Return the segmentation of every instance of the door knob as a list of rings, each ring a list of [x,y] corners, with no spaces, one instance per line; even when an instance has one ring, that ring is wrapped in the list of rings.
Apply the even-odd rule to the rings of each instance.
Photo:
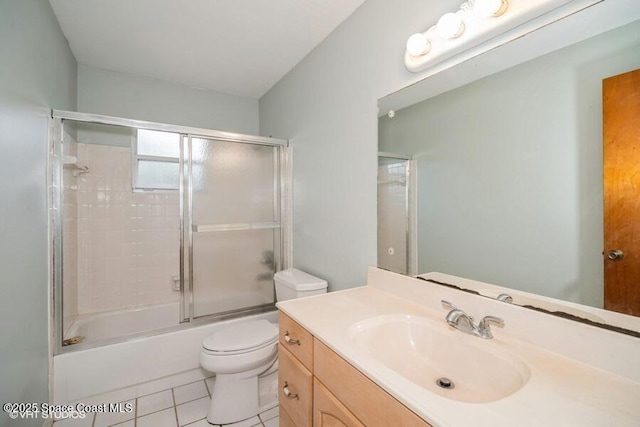
[[[624,253],[620,250],[612,250],[608,252],[608,255],[607,255],[610,260],[617,261],[622,260],[624,257]]]

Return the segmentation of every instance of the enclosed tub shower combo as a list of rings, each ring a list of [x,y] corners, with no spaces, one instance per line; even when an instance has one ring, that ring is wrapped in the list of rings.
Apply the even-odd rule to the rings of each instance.
[[[161,377],[198,369],[200,342],[214,331],[223,330],[221,321],[238,326],[247,319],[276,323],[274,273],[285,268],[287,207],[287,175],[289,156],[287,142],[283,140],[73,112],[53,111],[51,125],[50,168],[52,251],[52,337],[54,345],[54,400],[58,402],[84,398]],[[158,366],[145,373],[128,358],[142,358],[150,351]],[[92,369],[117,369],[106,380],[90,379]],[[181,346],[193,346],[194,351],[180,360]],[[167,348],[159,353],[156,346]]]

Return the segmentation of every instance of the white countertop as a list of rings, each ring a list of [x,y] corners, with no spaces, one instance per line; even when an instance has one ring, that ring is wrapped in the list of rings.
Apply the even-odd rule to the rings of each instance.
[[[640,386],[638,365],[640,361],[640,340],[502,303],[372,268],[367,286],[303,299],[280,302],[277,307],[291,317],[346,360],[435,427],[500,426],[607,426],[640,426]],[[461,334],[473,345],[493,346],[524,363],[530,371],[529,379],[523,387],[507,397],[487,403],[468,403],[452,400],[424,389],[386,366],[354,344],[347,332],[352,325],[363,320],[389,314],[407,314],[430,319],[446,333]],[[444,320],[447,310],[439,308],[443,296],[470,314],[497,315],[505,319],[505,328],[493,328],[494,339],[484,340],[450,328]]]

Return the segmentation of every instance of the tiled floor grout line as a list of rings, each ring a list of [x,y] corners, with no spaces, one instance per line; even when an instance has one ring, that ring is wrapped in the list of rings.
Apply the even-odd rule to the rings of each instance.
[[[200,423],[204,420],[206,421],[206,417],[191,421],[187,424],[181,426],[178,414],[177,407],[183,405],[205,398],[211,399],[212,395],[212,388],[207,381],[214,376],[169,388],[129,399],[133,401],[134,405],[133,418],[128,420],[123,421],[117,424],[109,425],[112,427],[117,427],[121,425],[130,424],[132,421],[134,427],[138,427],[138,419],[144,417],[159,413],[170,409],[170,407],[159,409],[140,416],[140,399],[164,392],[170,391],[175,421],[178,427],[188,427]],[[197,397],[177,404],[175,389],[178,388],[196,384],[203,381],[207,394],[203,396]],[[273,418],[277,418],[277,414],[266,421],[262,415],[267,411],[255,415],[259,422],[252,427],[266,427],[266,422]],[[92,417],[90,427],[96,427],[98,424],[98,418],[96,413],[91,413]]]
[[[210,378],[205,378],[207,379],[204,379],[206,389],[207,389],[209,396],[210,397],[212,397],[212,392],[209,388],[209,386],[206,380]]]
[[[194,421],[184,425],[180,427],[188,427],[197,423],[203,420],[206,420],[206,417]],[[213,427],[218,427],[215,425],[210,425]],[[208,421],[207,422],[208,424]]]
[[[178,417],[177,411],[177,407],[174,390],[174,387],[171,388],[171,392],[173,403],[174,414],[176,421],[176,426],[180,426],[180,423]]]
[[[208,396],[202,396],[186,401],[180,403],[180,404],[174,406],[180,406],[197,400],[201,399],[205,397],[211,397],[207,395]]]

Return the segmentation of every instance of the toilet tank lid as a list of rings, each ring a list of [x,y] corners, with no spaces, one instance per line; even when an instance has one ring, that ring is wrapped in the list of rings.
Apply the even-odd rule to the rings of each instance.
[[[256,320],[254,321],[242,322],[224,327],[213,333],[203,340],[202,345],[206,350],[221,352],[232,352],[249,349],[261,346],[277,338],[278,330],[276,326],[266,320]]]
[[[307,291],[323,289],[327,288],[328,285],[326,280],[321,279],[312,275],[292,267],[291,269],[283,270],[275,273],[274,278],[275,282],[281,284],[298,291]]]

